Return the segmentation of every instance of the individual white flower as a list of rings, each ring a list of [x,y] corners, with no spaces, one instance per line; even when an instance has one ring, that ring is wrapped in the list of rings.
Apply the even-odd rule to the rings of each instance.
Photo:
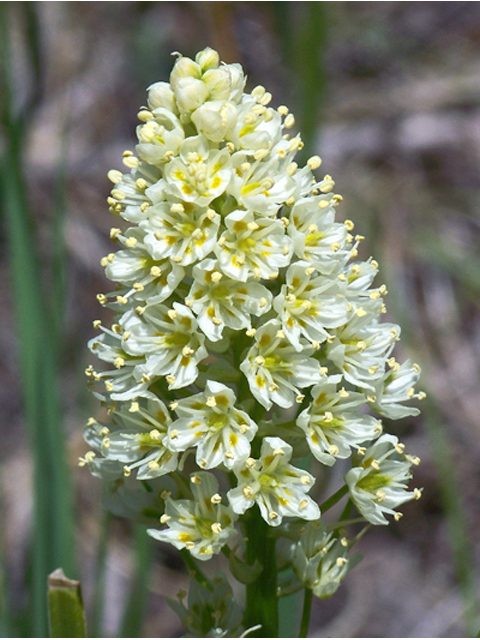
[[[382,432],[381,422],[371,416],[359,413],[360,408],[365,405],[365,398],[363,394],[350,391],[346,391],[344,387],[337,391],[337,386],[342,376],[331,376],[318,383],[311,391],[313,399],[311,405],[300,414],[297,419],[297,424],[306,434],[309,447],[316,459],[329,466],[333,465],[337,458],[345,459],[351,456],[351,448],[358,448],[366,442],[377,438]]]
[[[346,380],[352,384],[367,390],[374,391],[376,383],[383,377],[385,369],[385,363],[399,337],[400,326],[388,323],[379,323],[361,306],[349,323],[336,332],[334,340],[327,344],[326,355],[342,372]]]
[[[115,184],[107,201],[110,206],[110,212],[132,223],[137,223],[147,217],[147,209],[152,203],[150,192],[160,180],[160,170],[144,162],[139,161],[131,152],[125,151],[123,161],[131,168],[131,172],[124,174],[117,170],[109,170],[108,177]]]
[[[290,223],[287,228],[288,232],[294,243],[294,251],[299,258],[309,262],[318,269],[320,273],[326,275],[338,270],[340,266],[346,263],[350,256],[350,247],[347,242],[347,230],[344,224],[335,222],[335,212],[331,194],[321,195],[299,199],[294,205],[290,214]]]
[[[247,378],[252,394],[265,408],[270,409],[273,403],[285,408],[291,407],[296,401],[300,402],[304,399],[298,388],[310,387],[321,379],[320,363],[309,355],[314,351],[306,344],[302,346],[304,350],[300,353],[290,344],[277,321],[271,320],[260,327],[255,334],[255,343],[249,351],[240,368]]]
[[[229,193],[244,207],[259,216],[275,217],[281,205],[291,197],[297,187],[289,171],[293,165],[288,165],[288,157],[280,159],[275,151],[262,162],[249,162],[246,153],[237,152],[232,158],[232,162],[235,169],[229,189]],[[284,147],[279,144],[276,148],[277,152]],[[288,141],[282,140],[286,145]]]
[[[379,289],[370,290],[369,288],[378,272],[378,264],[373,260],[369,259],[368,261],[351,263],[347,265],[341,281],[346,282],[346,296],[370,296],[374,291],[378,291],[378,296],[374,295],[373,299],[381,297],[382,293]]]
[[[145,365],[146,360],[143,354],[135,356],[126,352],[122,344],[122,336],[123,330],[120,325],[114,324],[112,331],[96,324],[101,329],[103,333],[89,341],[88,346],[91,352],[95,354],[100,360],[112,364],[114,368],[106,371],[98,372],[90,365],[86,370],[87,379],[92,383],[103,381],[106,390],[113,400],[124,401],[134,399],[140,395],[146,395],[151,379],[144,377],[139,368]]]
[[[168,447],[167,429],[171,421],[168,411],[164,404],[156,398],[140,398],[134,402],[126,404],[115,404],[111,413],[113,424],[109,426],[101,425],[101,451],[104,457],[110,460],[122,462],[124,466],[124,474],[130,475],[133,469],[137,470],[136,476],[138,480],[145,480],[168,474],[176,469],[178,454]]]
[[[200,472],[191,476],[191,484],[193,496],[193,500],[174,500],[170,498],[166,499],[165,513],[160,520],[162,524],[167,524],[168,528],[164,530],[148,529],[147,533],[155,539],[173,544],[178,549],[187,549],[196,558],[204,561],[210,559],[212,555],[220,552],[222,547],[233,537],[237,534],[234,524],[237,518],[231,508],[221,504],[221,497],[218,493],[218,481],[212,473]]]
[[[227,228],[220,238],[215,252],[223,272],[231,278],[245,282],[251,276],[258,278],[275,278],[278,274],[280,268],[286,266],[290,261],[292,253],[291,240],[285,235],[283,225],[280,220],[264,218],[259,218],[255,220],[252,212],[238,210],[231,213],[225,218],[225,224]]]
[[[146,233],[144,240],[145,247],[154,259],[159,260],[169,257],[174,263],[185,266],[202,259],[212,251],[216,244],[218,230],[220,222],[220,216],[211,209],[204,207],[199,207],[190,202],[176,203],[163,202],[151,207],[148,220],[142,222],[141,227]]]
[[[193,267],[194,282],[185,303],[190,306],[197,316],[198,323],[201,329],[211,341],[217,341],[221,339],[224,326],[236,330],[251,328],[250,315],[260,316],[269,311],[271,307],[272,296],[269,290],[259,283],[252,281],[244,283],[224,276],[217,261],[213,259],[207,259]]]
[[[347,549],[338,538],[334,537],[333,533],[327,533],[325,526],[322,522],[313,522],[307,524],[298,541],[294,545],[292,562],[293,568],[298,578],[305,586],[313,591],[314,595],[320,598],[330,598],[338,588],[348,572],[349,568],[349,561],[346,556]]]
[[[401,404],[416,398],[422,400],[425,396],[424,392],[415,392],[415,386],[418,382],[420,375],[420,368],[417,364],[413,364],[408,360],[402,364],[396,362],[395,358],[390,358],[388,364],[390,369],[378,383],[375,388],[375,401],[370,403],[370,406],[381,415],[391,419],[399,419],[408,416],[414,416],[420,413],[419,408],[408,406]]]
[[[249,95],[244,95],[238,109],[238,115],[236,124],[227,136],[227,140],[233,143],[236,149],[244,151],[250,155],[254,155],[259,150],[269,150],[281,139],[282,133],[282,126],[281,117],[279,113],[273,109],[259,103],[256,98]],[[257,91],[256,95],[258,99],[269,102],[265,99],[267,95],[264,89],[262,91]]]
[[[357,508],[366,519],[373,524],[380,525],[389,524],[385,514],[394,515],[398,518],[395,508],[408,501],[420,498],[422,492],[417,489],[408,492],[408,483],[412,475],[410,471],[412,464],[418,464],[420,459],[403,454],[404,447],[394,435],[385,434],[366,450],[358,461],[358,466],[354,466],[345,476],[345,480],[348,486],[351,498]]]
[[[297,517],[306,520],[317,520],[320,516],[319,507],[313,499],[306,495],[314,483],[314,478],[307,472],[289,464],[292,453],[292,447],[280,438],[274,437],[265,437],[262,443],[260,459],[247,458],[244,464],[233,468],[238,481],[238,486],[230,490],[227,495],[234,512],[242,514],[256,503],[259,507],[263,519],[271,526],[275,527],[281,524],[283,517]]]
[[[254,421],[244,412],[235,407],[236,398],[233,391],[221,383],[213,381],[207,381],[204,392],[179,400],[175,404],[175,410],[179,418],[172,423],[169,430],[170,446],[177,451],[184,451],[191,447],[196,447],[196,462],[202,468],[209,469],[217,467],[223,464],[229,469],[246,459],[250,454],[250,443],[258,429]]]
[[[140,372],[148,378],[165,375],[170,389],[182,388],[194,382],[198,374],[197,364],[207,356],[207,351],[204,345],[204,337],[197,332],[197,323],[191,311],[186,306],[174,302],[172,310],[164,305],[147,306],[140,316],[132,311],[127,312],[121,319],[121,323],[125,330],[122,342],[124,351],[134,356],[144,355],[146,359],[145,364],[139,367]]]
[[[149,118],[145,122],[137,127],[137,136],[140,143],[136,146],[136,150],[141,159],[152,165],[158,165],[162,166],[169,161],[171,157],[177,154],[185,138],[185,134],[180,121],[174,113],[168,109],[163,107],[158,107],[150,111],[140,112]]]
[[[188,602],[184,604],[183,599],[186,594],[182,593],[178,595],[179,601],[167,600],[172,609],[179,615],[184,628],[188,633],[187,637],[199,638],[216,637],[239,637],[238,628],[242,622],[243,612],[235,600],[230,586],[224,574],[217,571],[211,582],[213,588],[208,588],[193,578],[190,583],[188,595]]]
[[[126,231],[123,242],[124,248],[105,257],[102,261],[106,276],[112,281],[121,283],[125,286],[117,290],[112,295],[120,305],[133,305],[147,302],[151,305],[163,301],[169,297],[178,286],[184,277],[184,270],[180,265],[173,263],[168,259],[158,260],[153,259],[144,242],[146,231],[137,227]]]
[[[193,202],[200,206],[207,206],[213,200],[222,194],[227,188],[232,176],[231,158],[228,149],[210,149],[208,142],[204,136],[200,135],[188,138],[180,145],[179,157],[173,158],[164,168],[164,178],[168,185],[168,189],[172,196],[187,202]]]
[[[301,261],[293,264],[288,268],[286,276],[286,284],[282,286],[281,293],[275,298],[274,307],[277,312],[282,323],[282,328],[288,339],[298,351],[302,351],[301,337],[305,338],[311,343],[317,347],[330,336],[328,329],[337,328],[346,323],[351,314],[348,303],[339,286],[338,280],[319,275],[309,263]]]

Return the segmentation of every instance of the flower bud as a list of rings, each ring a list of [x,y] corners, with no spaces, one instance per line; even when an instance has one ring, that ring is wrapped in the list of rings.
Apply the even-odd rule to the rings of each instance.
[[[175,113],[177,112],[175,101],[175,97],[169,83],[165,82],[158,82],[151,85],[148,89],[148,105],[151,110],[161,107],[166,109]]]
[[[231,86],[231,90],[229,100],[239,104],[244,90],[246,79],[244,75],[243,70],[240,64],[236,63],[233,64],[229,64],[224,67],[226,70],[227,68],[230,75]]]
[[[207,139],[217,143],[221,141],[234,125],[236,121],[237,111],[234,105],[230,103],[221,101],[212,101],[204,104],[197,109],[192,115],[192,120],[196,127],[198,132],[204,135]]]
[[[203,72],[207,71],[207,70],[216,68],[219,66],[220,62],[219,54],[216,51],[209,47],[207,47],[198,53],[195,58],[196,63],[198,64]]]
[[[226,100],[229,98],[231,90],[231,79],[229,71],[225,66],[217,69],[210,69],[203,75],[202,79],[208,89],[210,98],[212,100]]]
[[[208,96],[208,90],[205,84],[199,79],[188,77],[179,78],[175,83],[174,88],[175,96],[180,112],[189,113],[195,110],[207,100]]]
[[[188,57],[181,56],[176,61],[171,73],[170,77],[170,81],[173,89],[175,90],[175,85],[178,80],[182,78],[192,78],[201,79],[201,70],[199,65]]]

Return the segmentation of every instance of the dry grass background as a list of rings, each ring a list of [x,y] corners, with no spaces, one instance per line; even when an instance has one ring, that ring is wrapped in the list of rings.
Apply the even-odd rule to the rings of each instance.
[[[248,75],[250,88],[261,82],[274,94],[275,104],[289,104],[309,133],[310,150],[319,154],[345,200],[339,214],[355,220],[358,232],[366,236],[361,257],[375,256],[389,291],[388,316],[403,325],[402,355],[412,357],[424,368],[423,385],[428,394],[422,417],[391,426],[423,461],[416,474],[416,486],[424,487],[423,499],[408,506],[400,523],[371,531],[361,544],[365,558],[330,601],[314,603],[311,637],[456,637],[478,633],[478,577],[480,534],[480,2],[9,2],[7,15],[13,50],[14,105],[21,110],[29,101],[24,169],[42,269],[37,275],[47,297],[53,295],[51,258],[57,243],[55,214],[61,204],[65,248],[62,293],[65,309],[60,388],[75,502],[75,556],[90,618],[99,600],[97,562],[102,535],[108,537],[105,567],[105,608],[96,631],[108,637],[122,635],[122,614],[136,587],[139,535],[128,522],[114,518],[105,523],[98,481],[75,465],[83,451],[82,426],[96,407],[85,388],[83,371],[89,360],[85,342],[93,334],[92,321],[101,313],[94,297],[107,286],[99,261],[108,251],[107,169],[121,167],[121,151],[133,147],[137,108],[144,102],[147,84],[168,77],[174,49],[190,55],[207,45],[218,48],[225,62],[241,61]],[[1,517],[5,589],[9,594],[14,635],[33,635],[28,620],[28,593],[31,588],[32,460],[28,427],[22,409],[22,382],[18,361],[17,322],[12,311],[17,293],[12,286],[8,236],[3,228],[0,243],[0,285]],[[175,552],[157,545],[144,550],[139,562],[150,569],[140,634],[148,637],[181,635],[181,627],[162,599],[186,584],[187,576]],[[35,14],[40,56],[40,81],[32,102],[33,70],[29,56],[25,7],[28,3]],[[309,21],[320,19],[316,49],[308,50]],[[5,151],[6,128],[0,132],[0,150]],[[315,19],[313,5],[323,5]]]

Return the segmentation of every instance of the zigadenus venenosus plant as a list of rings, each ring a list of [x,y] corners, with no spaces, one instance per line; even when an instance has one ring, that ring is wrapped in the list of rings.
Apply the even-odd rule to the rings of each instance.
[[[194,573],[188,602],[172,603],[193,636],[278,635],[278,598],[305,586],[305,603],[301,634],[306,635],[312,593],[323,599],[332,595],[352,565],[348,551],[364,532],[358,523],[388,524],[387,516],[400,517],[397,506],[420,495],[419,489],[407,490],[411,466],[419,463],[393,435],[383,434],[379,415],[394,419],[419,413],[401,403],[425,396],[415,391],[420,371],[416,364],[399,364],[391,354],[401,330],[397,325],[380,321],[386,288],[372,285],[379,265],[372,259],[357,261],[359,235],[354,236],[352,221],[335,222],[335,210],[343,198],[333,194],[334,181],[327,175],[319,180],[313,175],[322,161],[315,155],[301,169],[293,159],[303,145],[300,136],[289,133],[296,122],[286,107],[270,108],[271,96],[261,85],[244,94],[245,77],[239,64],[220,64],[218,53],[207,47],[192,60],[179,55],[168,83],[158,82],[148,89],[148,107],[139,111],[137,156],[126,150],[123,161],[129,172],[111,171],[110,211],[128,224],[111,230],[111,239],[121,247],[101,260],[108,278],[117,284],[116,292],[98,295],[99,302],[117,312],[111,329],[94,322],[101,334],[90,342],[90,350],[108,365],[105,370],[86,369],[90,383],[101,383],[100,398],[110,416],[107,425],[90,418],[85,435],[91,449],[80,462],[109,483],[108,501],[110,508],[152,523],[149,535],[178,548]],[[223,552],[234,577],[247,585],[243,615],[223,574],[206,577],[195,563]],[[332,494],[325,471],[339,460],[350,461],[344,484]],[[329,521],[324,514],[348,493],[344,512]],[[294,572],[284,585],[278,578],[278,571],[291,567]],[[323,479],[314,487],[315,477],[305,467]]]

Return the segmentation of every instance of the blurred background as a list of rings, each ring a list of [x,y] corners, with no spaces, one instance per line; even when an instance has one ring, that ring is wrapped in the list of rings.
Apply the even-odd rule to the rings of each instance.
[[[85,344],[93,334],[92,321],[102,314],[94,296],[108,287],[99,261],[109,250],[108,231],[113,222],[107,210],[107,170],[121,167],[121,152],[134,147],[136,115],[150,83],[168,79],[174,50],[191,56],[207,45],[217,48],[225,62],[240,62],[248,75],[248,90],[261,83],[275,95],[273,105],[288,104],[306,141],[305,157],[318,152],[344,199],[338,216],[355,220],[357,232],[366,236],[360,257],[375,256],[388,289],[388,319],[403,325],[398,360],[409,356],[423,367],[423,415],[388,425],[422,461],[416,472],[415,486],[424,487],[423,499],[406,506],[404,519],[387,527],[375,527],[360,543],[365,557],[331,600],[314,602],[311,637],[474,637],[479,631],[480,481],[480,2],[1,2],[0,7],[0,202],[1,224],[0,251],[0,636],[46,636],[45,576],[60,565],[69,577],[81,579],[91,637],[166,637],[182,635],[181,624],[163,600],[188,584],[188,574],[176,552],[148,539],[141,527],[107,514],[102,508],[99,482],[75,463],[85,451],[81,428],[99,406],[87,392],[83,372],[91,360]],[[295,635],[296,613],[291,605],[283,621],[284,637]]]

